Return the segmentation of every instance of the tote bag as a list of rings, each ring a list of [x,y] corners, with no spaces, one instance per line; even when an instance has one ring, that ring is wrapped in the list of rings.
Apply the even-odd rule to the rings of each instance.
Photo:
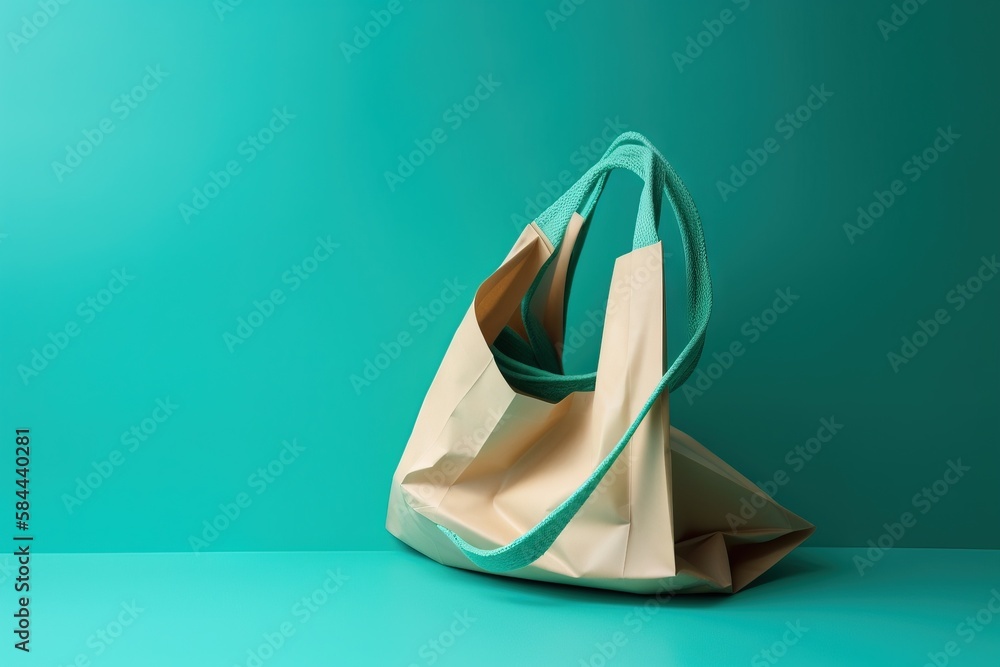
[[[806,539],[815,528],[779,504],[700,443],[670,425],[669,394],[689,377],[701,356],[712,303],[711,282],[699,214],[684,184],[660,153],[640,134],[629,132],[619,136],[596,165],[523,231],[504,261],[476,290],[473,301],[456,331],[426,395],[392,481],[386,528],[406,544],[444,565],[506,576],[642,593],[738,591]],[[631,251],[615,260],[596,373],[564,374],[562,356],[566,304],[579,250],[611,170],[630,170],[644,181]],[[679,225],[685,263],[689,341],[669,367],[665,350],[664,251],[657,234],[664,194]],[[725,419],[726,405],[718,405],[719,419]]]

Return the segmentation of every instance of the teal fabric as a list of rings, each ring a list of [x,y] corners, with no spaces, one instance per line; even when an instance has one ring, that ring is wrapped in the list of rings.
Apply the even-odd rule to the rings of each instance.
[[[610,174],[610,170],[600,170],[591,184],[585,175],[564,197],[569,197],[569,204],[557,201],[546,211],[539,216],[539,226],[550,226],[552,220],[563,220],[563,217],[554,217],[553,209],[569,209],[566,224],[574,212],[579,212],[586,221],[580,231],[578,241],[572,252],[567,272],[563,309],[567,309],[573,277],[592,217]],[[543,327],[532,314],[530,307],[538,287],[556,256],[555,252],[539,272],[526,294],[522,303],[521,312],[530,347],[535,350],[539,368],[550,372],[556,376],[562,374],[561,360]],[[642,229],[641,240],[638,233],[633,242],[633,249],[656,242],[656,231],[659,225],[660,201],[659,192],[648,189],[643,192],[636,227],[637,231]],[[601,162],[609,160],[615,153],[617,148],[629,142],[636,142],[655,152],[653,158],[642,156],[643,161],[654,159],[653,168],[659,171],[659,162],[663,158],[646,138],[636,132],[627,132],[618,136],[606,150]],[[558,402],[577,386],[577,381],[561,385],[559,377],[550,377],[551,387],[541,395],[550,400]],[[567,225],[553,225],[547,234],[554,247],[560,247]],[[576,207],[570,205],[585,186],[586,192]],[[597,375],[590,372],[588,390],[593,390]],[[658,182],[658,175],[644,179],[648,185]],[[509,374],[507,378],[516,384],[519,380],[516,374]],[[649,225],[652,218],[652,232]]]
[[[503,572],[525,567],[544,554],[594,491],[626,446],[646,415],[665,390],[674,391],[691,375],[701,355],[712,304],[711,283],[702,227],[696,206],[680,178],[663,157],[642,135],[628,131],[617,138],[602,159],[548,209],[540,215],[537,224],[556,249],[560,248],[569,220],[574,212],[580,212],[588,224],[611,171],[620,167],[632,171],[645,181],[637,218],[633,248],[638,249],[658,242],[657,229],[660,213],[660,196],[665,192],[680,226],[688,282],[687,305],[691,340],[671,365],[615,447],[573,494],[528,532],[507,545],[491,549],[477,548],[444,526],[438,526],[473,563],[488,571]],[[493,346],[498,366],[512,386],[526,393],[555,402],[572,392],[593,390],[596,374],[563,375],[558,368],[554,350],[540,324],[530,313],[530,303],[547,263],[524,298],[522,312],[529,340],[524,342],[510,329],[504,330]]]

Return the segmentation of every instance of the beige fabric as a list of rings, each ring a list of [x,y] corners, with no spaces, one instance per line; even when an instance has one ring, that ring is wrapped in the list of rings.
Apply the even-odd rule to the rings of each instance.
[[[556,404],[514,391],[501,374],[489,347],[505,325],[523,332],[519,302],[554,249],[534,224],[526,228],[501,266],[478,289],[472,305],[459,326],[427,394],[393,480],[387,520],[387,530],[412,547],[445,565],[479,571],[434,524],[441,524],[482,549],[506,545],[536,525],[582,483],[620,439],[661,378],[666,367],[662,247],[660,243],[627,253],[616,261],[609,297],[594,392],[575,392]],[[814,527],[768,498],[765,493],[689,436],[670,426],[666,395],[651,410],[602,483],[546,553],[529,566],[504,575],[515,577],[644,593],[667,591],[738,591],[808,537]],[[583,222],[577,214],[572,221],[560,252],[541,283],[533,307],[553,341],[562,341],[565,277],[569,254]]]

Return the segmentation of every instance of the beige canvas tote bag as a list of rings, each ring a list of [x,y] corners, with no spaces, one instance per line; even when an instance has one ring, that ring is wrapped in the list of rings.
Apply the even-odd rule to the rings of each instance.
[[[520,578],[644,593],[738,591],[806,539],[815,528],[780,505],[700,443],[670,425],[669,396],[694,370],[702,351],[713,299],[700,217],[685,186],[666,160],[641,134],[621,134],[598,163],[523,232],[499,267],[479,286],[429,388],[392,481],[387,520],[388,531],[413,548],[444,565]],[[631,252],[617,258],[609,291],[597,370],[588,374],[564,374],[561,361],[567,297],[578,251],[611,170],[630,170],[644,180]],[[669,367],[665,350],[664,249],[656,233],[664,194],[678,222],[685,261],[690,341]]]

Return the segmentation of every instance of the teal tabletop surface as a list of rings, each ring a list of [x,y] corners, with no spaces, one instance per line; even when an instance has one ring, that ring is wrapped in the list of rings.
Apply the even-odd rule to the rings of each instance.
[[[983,666],[1000,664],[1000,551],[897,549],[868,555],[864,549],[801,548],[745,590],[733,596],[648,597],[500,578],[447,568],[409,551],[37,555],[32,575],[37,579],[30,656],[5,656],[3,666],[20,664],[85,667],[184,665],[189,666],[456,666],[751,665],[930,665]]]

